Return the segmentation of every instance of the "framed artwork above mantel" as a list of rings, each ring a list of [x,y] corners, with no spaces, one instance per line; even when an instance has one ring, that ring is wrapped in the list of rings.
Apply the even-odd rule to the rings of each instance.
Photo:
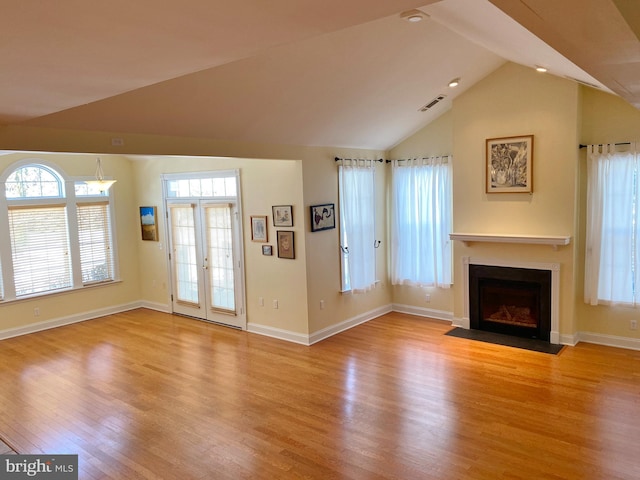
[[[533,193],[533,178],[532,174],[533,162],[533,135],[524,135],[524,136],[492,138],[486,140],[486,193]]]

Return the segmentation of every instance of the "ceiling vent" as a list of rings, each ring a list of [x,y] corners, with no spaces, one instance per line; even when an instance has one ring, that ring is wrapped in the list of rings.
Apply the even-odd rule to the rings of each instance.
[[[432,108],[442,101],[447,96],[441,94],[425,105],[419,109],[419,111],[424,112]]]

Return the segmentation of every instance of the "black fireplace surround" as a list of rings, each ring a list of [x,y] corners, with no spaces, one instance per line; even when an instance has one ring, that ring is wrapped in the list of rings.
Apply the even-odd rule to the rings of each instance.
[[[469,264],[469,304],[470,328],[522,337],[549,341],[551,326],[551,271],[533,269]]]

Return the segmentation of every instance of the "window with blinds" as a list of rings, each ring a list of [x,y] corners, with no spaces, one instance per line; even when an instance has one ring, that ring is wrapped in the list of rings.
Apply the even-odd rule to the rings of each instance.
[[[0,225],[7,225],[0,229],[0,257],[3,264],[0,270],[0,300],[5,301],[35,295],[41,295],[67,289],[81,288],[86,285],[116,280],[116,255],[112,230],[112,211],[109,194],[94,192],[84,187],[84,182],[64,179],[63,175],[53,166],[21,162],[0,176],[0,185],[4,184],[4,191],[0,190]]]
[[[16,297],[72,287],[66,210],[64,206],[37,208],[9,208],[9,227],[11,244],[15,290]]]
[[[113,261],[111,225],[108,204],[107,202],[94,204],[79,204],[77,209],[79,248],[83,284],[87,284],[108,281],[114,279],[114,265]]]

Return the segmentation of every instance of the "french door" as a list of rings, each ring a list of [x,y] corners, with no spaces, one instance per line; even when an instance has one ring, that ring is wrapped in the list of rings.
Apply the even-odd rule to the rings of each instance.
[[[240,328],[246,329],[246,316],[244,306],[244,289],[242,267],[240,215],[235,201],[211,199],[166,199],[167,212],[172,291],[171,296],[172,312]]]

